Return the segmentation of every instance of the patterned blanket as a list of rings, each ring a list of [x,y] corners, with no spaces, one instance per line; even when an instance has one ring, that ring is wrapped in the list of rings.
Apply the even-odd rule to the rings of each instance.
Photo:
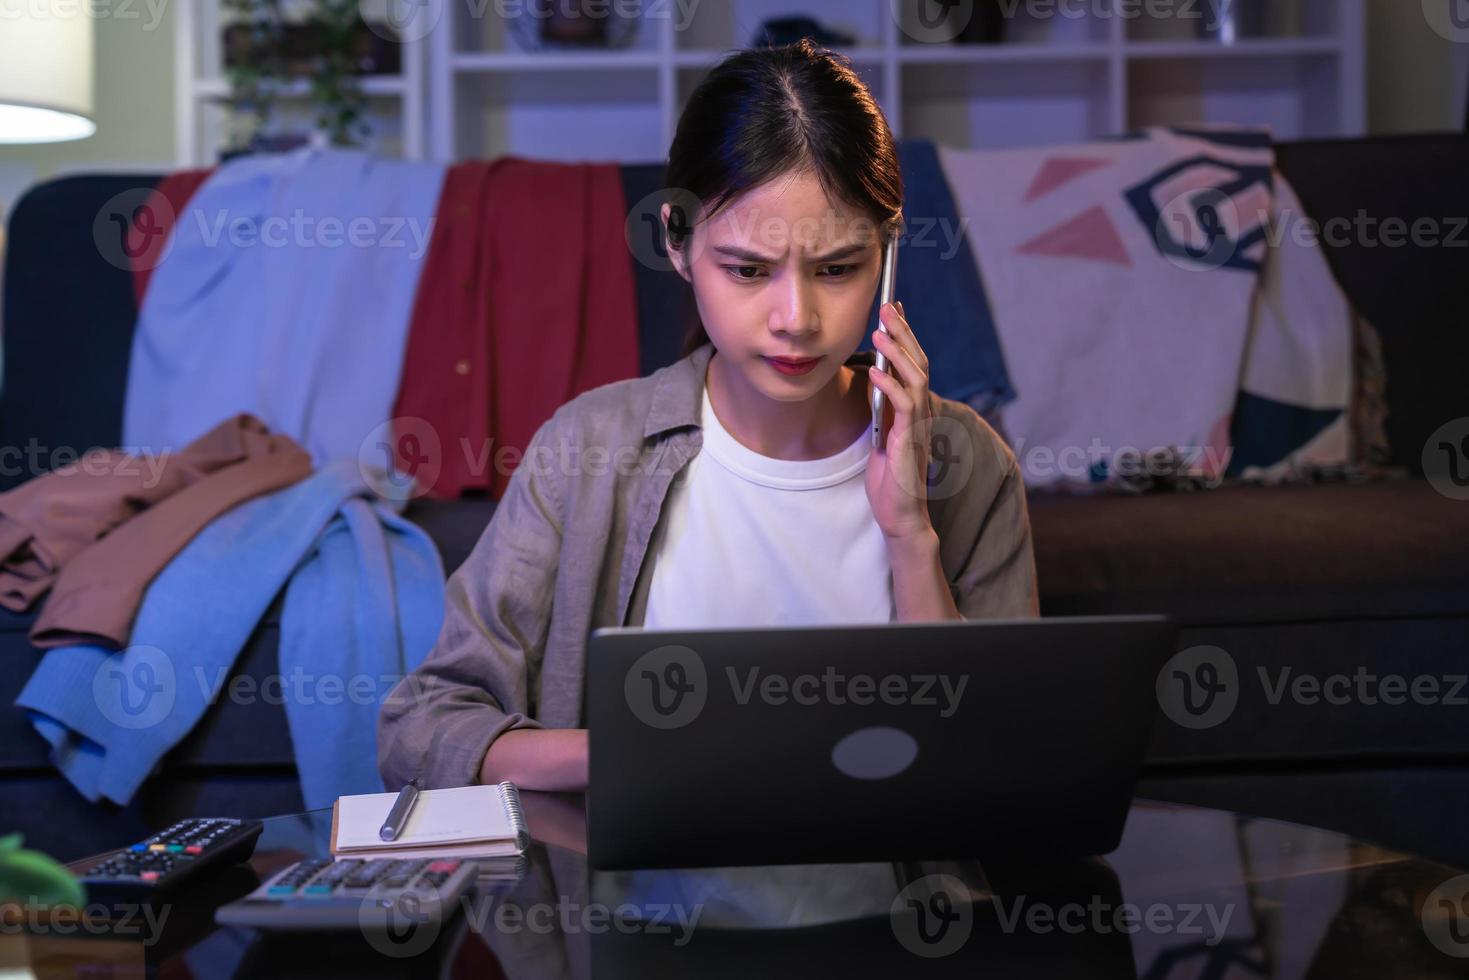
[[[940,149],[940,157],[984,281],[1015,399],[993,418],[1015,449],[1029,486],[1061,489],[1132,487],[1156,477],[1185,475],[1201,486],[1218,486],[1229,476],[1272,483],[1303,469],[1343,465],[1351,458],[1353,311],[1329,272],[1312,224],[1275,166],[1270,136],[1262,131],[1150,129],[1121,139],[1060,147],[998,151]]]

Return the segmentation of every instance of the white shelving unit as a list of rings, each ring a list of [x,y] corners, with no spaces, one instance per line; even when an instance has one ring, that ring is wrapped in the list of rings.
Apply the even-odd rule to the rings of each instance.
[[[1275,35],[1238,39],[1232,44],[1196,37],[1194,21],[1127,16],[1117,11],[1145,12],[1150,5],[1112,0],[1056,6],[1088,14],[1008,22],[1009,41],[986,45],[921,43],[909,28],[918,0],[720,0],[696,3],[690,22],[681,24],[679,3],[645,0],[646,13],[631,46],[614,50],[522,49],[492,3],[443,0],[442,17],[423,40],[405,46],[403,76],[367,80],[384,150],[448,161],[511,154],[541,159],[653,162],[664,158],[687,97],[711,68],[731,51],[748,45],[763,19],[802,13],[857,38],[856,45],[840,48],[872,88],[897,135],[925,137],[953,146],[996,147],[1069,142],[1119,134],[1145,125],[1232,122],[1271,126],[1278,139],[1362,135],[1366,118],[1364,0],[1274,0]],[[218,68],[219,27],[214,0],[204,0],[198,16],[180,4],[180,74],[180,160],[193,163],[210,160],[210,114],[221,115],[207,100],[225,90]],[[1201,1],[1177,7],[1208,12],[1213,5]],[[890,12],[902,9],[902,25]]]
[[[181,168],[215,164],[225,136],[225,110],[215,100],[228,94],[229,86],[224,74],[221,46],[223,23],[218,0],[185,0],[175,6],[176,104],[176,162]],[[374,133],[369,145],[375,150],[416,160],[426,157],[425,127],[426,101],[422,42],[403,45],[401,74],[364,76],[362,84]],[[305,79],[290,85],[277,108],[278,117],[304,123],[312,118]]]

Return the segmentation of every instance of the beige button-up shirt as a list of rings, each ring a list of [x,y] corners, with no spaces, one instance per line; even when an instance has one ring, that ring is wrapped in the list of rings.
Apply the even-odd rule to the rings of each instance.
[[[602,626],[642,626],[653,565],[649,546],[670,488],[702,446],[699,411],[712,345],[708,344],[648,376],[600,386],[565,403],[539,428],[471,555],[447,581],[446,616],[438,641],[423,663],[391,691],[378,718],[378,762],[387,787],[397,787],[417,775],[425,788],[474,784],[491,741],[513,727],[573,728],[582,726],[586,646],[591,631]],[[940,561],[959,612],[967,619],[1038,616],[1034,559],[1023,483],[1014,454],[970,406],[931,394],[933,459],[927,487],[929,516],[940,540]],[[849,357],[848,365],[870,365],[874,355],[868,350]]]

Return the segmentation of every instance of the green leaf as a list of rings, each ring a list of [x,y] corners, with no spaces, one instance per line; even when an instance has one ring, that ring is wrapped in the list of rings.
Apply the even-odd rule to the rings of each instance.
[[[20,834],[12,834],[0,841],[0,900],[10,900],[46,906],[67,905],[80,906],[85,903],[85,893],[80,881],[55,860],[40,852],[20,848]]]

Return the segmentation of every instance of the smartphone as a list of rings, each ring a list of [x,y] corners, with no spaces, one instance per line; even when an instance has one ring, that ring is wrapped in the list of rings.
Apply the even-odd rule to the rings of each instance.
[[[886,238],[883,246],[881,275],[879,293],[879,329],[886,333],[886,329],[880,318],[880,311],[882,307],[892,302],[894,297],[897,255],[897,235]],[[873,447],[879,447],[883,438],[882,433],[883,410],[886,400],[884,393],[873,385],[870,399],[872,414],[871,440]],[[876,366],[879,371],[889,372],[890,362],[882,352],[878,351],[876,355]]]

